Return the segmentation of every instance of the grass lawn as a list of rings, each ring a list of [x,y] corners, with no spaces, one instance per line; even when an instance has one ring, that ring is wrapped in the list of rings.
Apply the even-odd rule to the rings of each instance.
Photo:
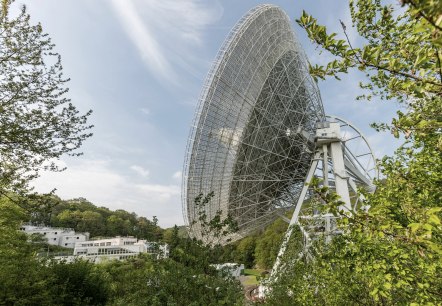
[[[255,275],[247,275],[249,276],[245,276],[243,282],[241,283],[245,286],[255,285],[259,285],[259,282],[257,280]]]
[[[266,270],[258,269],[244,269],[244,277],[242,283],[244,286],[255,285],[259,285],[259,280],[258,282],[257,277],[260,277],[262,272]]]
[[[248,276],[246,275],[260,276],[261,274],[264,270],[258,269],[244,269],[244,275],[245,275]]]

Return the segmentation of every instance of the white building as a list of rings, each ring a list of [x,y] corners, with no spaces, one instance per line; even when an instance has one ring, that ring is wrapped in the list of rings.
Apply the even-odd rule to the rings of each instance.
[[[222,271],[229,274],[233,277],[235,278],[239,278],[240,275],[243,274],[245,268],[244,264],[232,263],[226,263],[222,264],[214,264],[210,266],[213,266],[216,270],[221,271]]]
[[[89,240],[89,233],[76,233],[73,229],[61,228],[56,228],[40,226],[26,225],[22,225],[20,229],[21,230],[30,235],[35,234],[41,234],[47,240],[48,244],[60,246],[68,248],[74,248],[77,242],[83,242]]]
[[[74,256],[62,257],[57,257],[55,258],[71,261],[77,258],[83,258],[95,263],[107,260],[121,260],[134,257],[141,253],[146,253],[151,254],[157,258],[167,258],[169,255],[169,248],[167,244],[161,244],[153,242],[148,242],[144,240],[138,240],[132,237],[116,237],[114,238],[86,241],[75,243]]]

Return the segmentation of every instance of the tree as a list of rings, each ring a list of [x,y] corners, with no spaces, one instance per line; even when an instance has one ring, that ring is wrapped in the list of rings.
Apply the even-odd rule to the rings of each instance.
[[[135,235],[139,238],[146,239],[150,241],[157,241],[156,233],[157,231],[158,226],[157,226],[151,221],[144,217],[139,217],[136,223],[135,230]]]
[[[176,224],[173,228],[169,228],[164,231],[163,240],[169,245],[170,251],[171,251],[177,247],[179,243],[180,239],[179,234],[179,229],[177,225]]]
[[[198,269],[170,259],[156,261],[147,256],[142,256],[125,262],[110,262],[102,266],[111,280],[111,286],[112,290],[109,305],[243,305],[243,295],[241,291],[239,282],[230,278],[225,278],[218,274],[216,270],[212,268],[207,273],[203,273]]]
[[[256,237],[254,236],[249,236],[242,239],[238,242],[235,250],[234,251],[235,258],[236,262],[244,264],[246,268],[253,268],[255,264],[255,257]]]
[[[29,220],[26,220],[32,224],[45,225],[49,225],[52,217],[54,208],[58,206],[61,202],[60,198],[53,194],[41,194],[34,193],[28,194],[18,197],[18,199],[14,201],[20,204],[20,206],[28,211],[29,215]]]
[[[390,123],[373,124],[376,129],[390,130],[394,137],[404,137],[405,142],[392,157],[384,157],[380,162],[380,169],[386,179],[377,183],[377,192],[366,196],[366,203],[371,209],[367,212],[360,211],[348,216],[335,209],[342,203],[333,194],[320,188],[315,191],[327,204],[325,210],[334,212],[340,216],[340,227],[344,230],[344,234],[336,238],[328,245],[318,245],[318,252],[314,261],[295,260],[295,253],[289,260],[294,265],[280,276],[269,301],[273,303],[283,300],[292,304],[361,304],[366,305],[419,304],[436,305],[442,300],[442,236],[441,215],[442,192],[440,187],[442,180],[442,80],[441,52],[442,42],[442,5],[441,1],[421,0],[403,0],[404,9],[396,13],[391,5],[384,5],[378,0],[350,0],[350,8],[353,24],[360,35],[361,46],[351,45],[346,33],[348,25],[342,24],[345,40],[336,39],[336,33],[328,34],[325,27],[318,24],[316,19],[304,12],[298,21],[313,41],[337,58],[325,66],[311,65],[311,73],[317,79],[333,76],[339,78],[339,74],[357,68],[366,74],[367,82],[360,84],[362,88],[368,90],[368,94],[360,97],[370,99],[375,96],[388,100],[397,100],[406,107],[406,111],[399,111]]]
[[[266,228],[262,236],[256,241],[255,256],[256,260],[256,264],[261,268],[266,269],[270,269],[273,265],[276,259],[278,251],[282,243],[284,235],[286,231],[288,226],[287,222],[282,219],[278,218],[275,222]]]
[[[51,290],[51,294],[53,301],[53,305],[105,305],[110,295],[109,281],[106,274],[98,267],[94,264],[87,261],[78,260],[72,263],[58,262],[51,262],[48,268],[52,277],[52,283],[47,287]]]
[[[231,215],[223,216],[222,211],[219,209],[211,215],[209,204],[214,196],[214,192],[211,192],[204,196],[201,192],[194,200],[194,203],[197,217],[190,225],[194,232],[199,232],[199,239],[205,244],[215,246],[231,241],[231,235],[238,231],[238,225]]]
[[[130,231],[130,222],[127,220],[122,219],[122,218],[117,215],[112,215],[106,219],[106,221],[107,235],[112,236],[120,235],[125,236],[129,235]]]
[[[4,197],[0,197],[0,298],[0,304],[5,305],[39,305],[48,304],[48,299],[50,302],[50,294],[48,288],[49,280],[47,271],[44,265],[41,265],[39,261],[35,256],[36,246],[27,242],[28,239],[25,233],[18,231],[18,227],[26,217],[25,211]]]
[[[27,190],[29,181],[37,177],[40,170],[60,171],[64,169],[59,167],[54,162],[64,154],[76,156],[82,154],[76,151],[82,145],[83,141],[92,135],[89,131],[93,126],[86,124],[91,111],[81,115],[67,96],[68,89],[66,86],[69,79],[64,77],[62,67],[60,55],[54,51],[54,45],[48,35],[44,33],[40,24],[32,25],[24,5],[17,17],[10,17],[8,10],[13,0],[3,0],[0,10],[0,174],[0,192]]]

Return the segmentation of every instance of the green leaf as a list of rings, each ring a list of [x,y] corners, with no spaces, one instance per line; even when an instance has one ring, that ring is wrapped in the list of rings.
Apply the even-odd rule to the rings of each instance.
[[[409,229],[410,227],[413,234],[414,233],[421,227],[421,224],[419,223],[412,223],[408,225]]]
[[[429,223],[436,225],[440,225],[441,223],[439,217],[435,215],[431,215],[428,220]]]
[[[392,284],[388,282],[385,282],[383,285],[384,288],[388,290],[390,290],[392,288]]]
[[[434,208],[430,208],[426,213],[428,215],[434,214],[435,213],[440,212],[442,211],[442,207],[432,207]]]

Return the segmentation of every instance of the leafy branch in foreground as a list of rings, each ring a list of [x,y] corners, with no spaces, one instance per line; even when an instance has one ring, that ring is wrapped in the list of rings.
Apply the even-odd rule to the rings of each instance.
[[[346,73],[353,67],[365,72],[369,82],[365,84],[361,84],[363,88],[371,90],[373,94],[388,99],[394,98],[404,102],[410,97],[421,98],[430,93],[440,96],[442,91],[441,70],[441,61],[442,33],[439,27],[425,19],[416,14],[416,9],[411,9],[395,18],[393,6],[389,5],[382,5],[380,0],[374,1],[350,1],[350,10],[354,26],[356,27],[363,45],[359,47],[352,45],[347,34],[347,26],[341,21],[342,28],[346,39],[336,39],[337,33],[328,34],[325,26],[319,25],[316,19],[304,11],[301,17],[297,21],[300,26],[305,29],[310,39],[337,58],[325,66],[315,65],[311,66],[311,72],[314,78],[324,79],[328,76],[338,77],[339,73]],[[440,3],[429,4],[433,1],[419,1],[432,8],[427,10],[432,18],[439,18],[438,25],[441,21]]]
[[[220,244],[223,242],[227,242],[231,241],[230,235],[238,231],[238,225],[231,215],[223,216],[222,211],[219,209],[213,213],[209,210],[208,205],[214,196],[214,192],[211,192],[205,196],[202,193],[197,196],[194,201],[194,206],[197,213],[197,217],[190,226],[194,228],[198,232],[200,232],[200,238],[205,244],[215,246]]]
[[[48,35],[44,33],[40,24],[32,25],[25,6],[22,6],[20,13],[16,16],[10,18],[8,10],[13,1],[3,1],[0,13],[0,191],[3,195],[8,190],[20,191],[28,189],[27,183],[38,176],[39,170],[63,171],[63,167],[58,167],[55,161],[64,154],[76,156],[82,154],[76,151],[91,134],[89,130],[93,127],[86,123],[91,111],[81,114],[67,96],[68,89],[66,85],[69,79],[64,76],[60,55],[53,50],[55,46]]]
[[[366,194],[365,205],[370,207],[369,211],[359,211],[349,215],[339,212],[340,200],[327,190],[316,188],[316,193],[326,204],[325,209],[341,217],[338,222],[344,233],[334,238],[330,244],[319,248],[315,260],[309,263],[292,260],[296,264],[282,274],[269,300],[270,304],[286,303],[304,305],[339,305],[350,304],[373,305],[438,305],[442,299],[442,191],[440,187],[442,182],[442,91],[441,46],[442,2],[429,0],[402,1],[404,6],[396,13],[392,5],[383,5],[380,0],[350,0],[350,9],[353,25],[360,35],[353,46],[347,34],[347,25],[342,25],[345,39],[336,39],[336,33],[328,34],[325,27],[318,25],[317,20],[304,12],[298,21],[313,41],[337,58],[325,66],[312,65],[311,72],[317,80],[347,72],[355,68],[365,72],[368,81],[360,87],[369,91],[368,100],[373,96],[399,101],[406,106],[390,123],[373,124],[377,130],[389,129],[395,137],[404,136],[405,142],[392,157],[384,157],[379,162],[380,170],[385,179],[375,182],[378,188],[374,194]]]

